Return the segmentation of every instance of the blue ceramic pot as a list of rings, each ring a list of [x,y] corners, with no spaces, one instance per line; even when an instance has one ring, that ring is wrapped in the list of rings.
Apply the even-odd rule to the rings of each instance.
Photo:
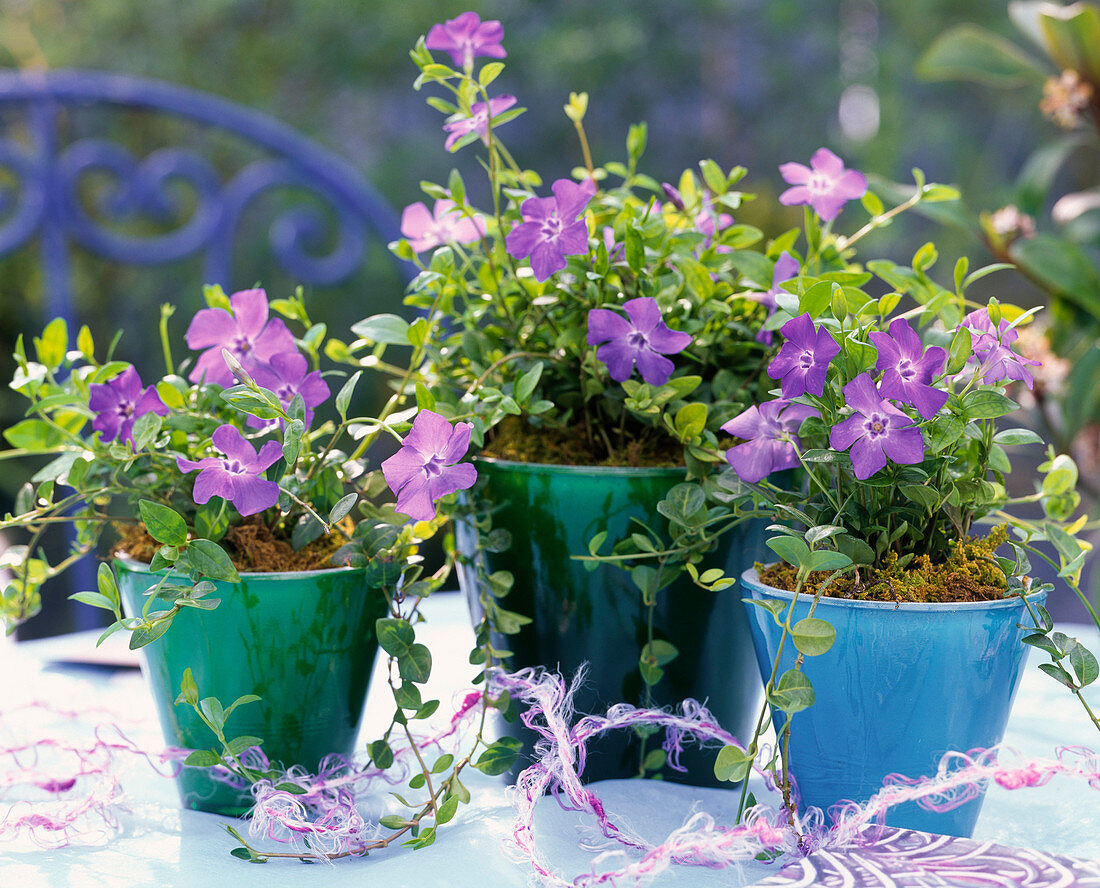
[[[856,601],[822,597],[813,616],[826,620],[836,629],[836,642],[824,655],[805,658],[802,669],[816,691],[816,704],[792,717],[789,763],[803,804],[827,810],[841,800],[865,801],[881,788],[888,773],[916,777],[933,775],[945,752],[990,748],[1001,742],[1029,649],[1021,641],[1028,612],[1020,598],[983,602],[931,604]],[[761,584],[754,568],[741,575],[759,669],[765,678],[771,673],[782,630],[767,611],[749,603],[749,599],[791,601],[794,594]],[[971,836],[985,794],[945,813],[928,812],[912,802],[889,810],[886,825],[964,837]],[[788,639],[781,660],[780,673],[793,666],[796,652]],[[800,596],[792,623],[809,615],[810,596]],[[1046,593],[1036,593],[1028,601],[1042,605]],[[781,713],[773,719],[777,732],[785,719]]]

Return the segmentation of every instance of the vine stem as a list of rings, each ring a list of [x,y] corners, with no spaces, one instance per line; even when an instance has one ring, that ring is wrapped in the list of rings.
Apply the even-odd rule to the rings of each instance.
[[[842,252],[871,232],[896,216],[917,205],[923,197],[924,189],[919,186],[912,196],[904,202],[881,214],[873,217],[863,226],[848,238],[838,237],[836,241],[836,248],[838,252]]]

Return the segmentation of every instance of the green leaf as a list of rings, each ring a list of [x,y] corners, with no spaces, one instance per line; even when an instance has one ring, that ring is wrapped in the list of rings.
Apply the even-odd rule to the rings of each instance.
[[[409,323],[402,318],[393,314],[379,314],[367,318],[352,325],[352,331],[361,338],[371,342],[398,345],[409,345]]]
[[[746,778],[752,766],[753,756],[735,746],[730,745],[722,748],[719,752],[714,765],[714,773],[717,780],[738,783]]]
[[[249,748],[261,746],[263,742],[262,739],[254,736],[243,735],[230,740],[227,745],[228,750],[232,755],[239,756]]]
[[[989,389],[976,389],[965,394],[961,400],[961,406],[970,420],[997,418],[1011,413],[1019,407],[1017,403],[999,392]]]
[[[162,619],[148,627],[140,627],[132,632],[129,642],[129,649],[136,650],[149,644],[157,639],[167,631],[171,623],[171,619]]]
[[[645,264],[645,256],[642,236],[638,229],[633,226],[628,226],[625,230],[625,255],[629,268],[636,273],[641,272]]]
[[[515,383],[514,394],[516,400],[521,404],[526,404],[530,399],[541,377],[543,367],[543,363],[537,363],[524,373],[522,377]]]
[[[691,441],[699,437],[705,429],[708,409],[706,404],[699,402],[690,402],[681,407],[676,413],[674,424],[677,434],[681,441]]]
[[[227,582],[239,582],[239,574],[225,550],[220,545],[210,540],[198,539],[190,542],[177,561],[177,567],[197,573],[204,577]]]
[[[394,699],[400,709],[415,712],[419,710],[423,704],[422,697],[419,688],[413,683],[409,682],[397,687],[394,691]]]
[[[1095,656],[1086,648],[1074,639],[1076,643],[1068,652],[1067,658],[1077,677],[1079,685],[1083,687],[1093,683],[1100,675],[1100,667]]]
[[[660,639],[656,639],[645,644],[641,653],[641,660],[654,662],[659,666],[663,666],[674,660],[679,654],[678,649],[670,642]]]
[[[939,496],[937,492],[931,488],[924,485],[913,484],[899,485],[899,491],[907,498],[921,506],[927,511],[935,509],[939,503]]]
[[[815,319],[825,312],[831,305],[834,286],[838,286],[832,281],[820,281],[808,288],[799,301],[799,310],[801,314],[807,312]]]
[[[331,510],[327,520],[332,525],[336,524],[349,513],[358,500],[358,494],[353,492],[348,494],[339,500]]]
[[[458,809],[459,801],[457,797],[450,796],[439,806],[436,818],[437,825],[441,825],[450,821],[455,815]]]
[[[1100,319],[1100,272],[1082,248],[1065,238],[1039,231],[1034,237],[1016,239],[1009,248],[1010,257],[1031,277],[1035,278],[1044,288],[1065,299],[1087,312],[1095,319]]]
[[[65,440],[62,432],[44,421],[35,419],[28,419],[19,422],[3,431],[3,437],[14,447],[29,450],[46,450],[57,446]]]
[[[230,854],[235,857],[242,860],[251,861],[253,857],[252,853],[246,847],[236,847],[230,851]]]
[[[809,680],[800,670],[791,669],[784,672],[775,688],[768,698],[770,704],[781,711],[791,714],[801,711],[812,706],[815,700],[815,696],[812,685]]]
[[[396,830],[402,829],[410,823],[406,818],[399,815],[385,815],[379,819],[380,825],[387,829]]]
[[[1049,675],[1057,681],[1070,689],[1074,688],[1075,684],[1072,678],[1063,668],[1052,663],[1041,663],[1038,668]]]
[[[393,763],[395,758],[392,749],[385,740],[380,739],[372,742],[368,746],[368,753],[372,761],[376,767],[384,770],[389,768]]]
[[[49,322],[45,328],[41,338],[35,337],[34,342],[39,362],[51,370],[56,370],[62,362],[68,349],[68,337],[67,324],[63,318],[58,317]]]
[[[183,702],[193,707],[197,705],[199,697],[199,692],[190,667],[186,667],[181,679],[180,694],[176,702]]]
[[[771,613],[777,625],[784,625],[783,614],[786,607],[785,602],[774,599],[742,599],[745,601]]]
[[[804,618],[796,623],[792,628],[792,635],[795,646],[800,652],[808,656],[818,656],[828,651],[834,643],[836,636],[835,630],[827,621],[816,618]]]
[[[919,60],[917,66],[918,75],[927,80],[969,80],[1000,88],[1015,87],[1042,83],[1047,76],[1042,65],[1012,43],[975,25],[963,24],[950,29],[938,37]]]
[[[220,701],[215,697],[211,696],[203,698],[199,702],[199,710],[202,714],[210,723],[219,728],[224,727],[226,716]]]
[[[1068,6],[1046,4],[1039,6],[1039,23],[1042,31],[1044,46],[1060,67],[1078,72],[1087,83],[1095,84],[1100,83],[1100,9],[1094,3],[1075,3]]]
[[[108,610],[113,612],[115,604],[105,596],[98,592],[88,591],[82,591],[67,596],[69,600],[76,601],[91,606]]]
[[[522,742],[516,738],[508,737],[502,737],[485,750],[474,765],[481,772],[489,776],[496,776],[506,773],[512,766],[515,761],[522,746]]]
[[[116,605],[120,604],[120,596],[119,591],[114,573],[110,565],[105,562],[99,565],[97,572],[97,588],[101,594]]]
[[[1041,490],[1043,495],[1050,497],[1074,491],[1078,480],[1078,470],[1076,464],[1072,458],[1064,454],[1060,454],[1052,461],[1043,478]]]
[[[221,764],[221,757],[210,750],[195,750],[188,755],[184,762],[185,765],[193,767],[211,767]]]
[[[967,425],[957,417],[946,414],[940,414],[932,422],[924,427],[928,440],[928,452],[937,453],[955,444],[962,436]]]
[[[386,653],[399,659],[407,655],[415,640],[415,631],[408,621],[396,618],[381,618],[376,621],[376,632],[379,644]]]
[[[1061,659],[1063,654],[1054,642],[1044,634],[1036,632],[1025,635],[1022,639],[1023,643],[1040,649],[1046,652],[1056,659]]]
[[[1018,428],[1001,430],[993,438],[994,443],[1004,446],[1020,445],[1027,444],[1040,444],[1044,443],[1044,439],[1034,431],[1028,429]]]
[[[686,482],[674,485],[663,500],[658,503],[657,508],[658,512],[670,520],[679,523],[683,523],[691,516],[705,506],[705,495],[698,485]]]
[[[152,412],[148,412],[139,417],[135,422],[132,428],[132,446],[134,451],[138,452],[148,449],[160,432],[163,420],[160,416]]]
[[[343,385],[337,395],[335,401],[335,405],[341,420],[345,420],[347,416],[347,412],[356,387],[362,374],[362,371],[356,371]]]
[[[398,658],[399,672],[403,680],[419,683],[427,682],[431,672],[432,658],[429,650],[424,644],[416,643],[410,646],[405,654]]]
[[[838,551],[824,550],[817,550],[810,553],[809,559],[805,562],[805,566],[812,571],[830,571],[839,570],[847,567],[852,563],[852,559],[847,555]]]
[[[766,545],[774,551],[779,557],[792,566],[799,567],[809,560],[810,550],[804,540],[796,537],[784,535],[766,540]]]
[[[179,547],[187,544],[187,524],[183,517],[169,507],[147,500],[140,500],[139,505],[140,516],[149,534],[158,542],[167,545]]]

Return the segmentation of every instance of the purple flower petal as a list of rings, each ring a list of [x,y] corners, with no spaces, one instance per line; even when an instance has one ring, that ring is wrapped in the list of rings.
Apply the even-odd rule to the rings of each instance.
[[[796,467],[799,463],[797,449],[801,444],[796,434],[805,418],[819,415],[817,410],[806,405],[790,404],[782,399],[766,402],[758,407],[752,406],[723,425],[722,430],[736,437],[744,439],[746,443],[733,447],[725,453],[727,461],[743,481],[757,483],[773,471]]]
[[[260,288],[236,292],[229,297],[234,319],[240,332],[251,339],[259,336],[268,319],[269,312],[268,303],[265,291]]]
[[[605,309],[593,309],[589,311],[587,341],[589,345],[607,341],[597,350],[596,357],[607,365],[612,378],[620,382],[628,379],[636,363],[644,381],[652,385],[665,385],[676,365],[662,355],[677,354],[691,344],[693,337],[682,331],[673,331],[664,323],[656,300],[651,297],[637,297],[623,304],[629,318],[624,319],[616,313]]]
[[[233,475],[230,482],[232,490],[229,498],[239,513],[243,516],[253,515],[272,507],[278,502],[279,488],[275,482],[269,481],[252,474],[243,473]]]
[[[607,309],[596,308],[589,311],[588,320],[587,344],[596,345],[610,339],[623,339],[633,330],[632,324],[618,313]]]
[[[787,322],[779,329],[786,339],[777,355],[767,367],[769,377],[781,380],[781,391],[783,398],[788,399],[800,396],[808,391],[818,396],[823,395],[829,365],[839,352],[840,347],[825,328],[816,329],[809,314],[805,313]]]
[[[502,45],[504,30],[499,20],[482,21],[477,13],[468,11],[442,24],[433,25],[424,41],[427,49],[448,52],[455,65],[470,68],[475,57],[505,58],[506,53]]]
[[[914,464],[923,461],[924,447],[922,435],[910,418],[884,400],[867,373],[861,373],[844,387],[845,402],[853,411],[853,415],[833,427],[830,433],[830,446],[836,450],[849,450],[855,476],[862,481],[886,466],[888,455],[895,463]]]
[[[233,474],[226,469],[222,460],[218,460],[216,465],[206,467],[201,470],[195,481],[193,492],[193,499],[198,504],[205,504],[214,496],[220,496],[231,501],[233,490]]]
[[[623,339],[613,339],[613,340],[597,348],[596,357],[606,365],[611,378],[618,382],[623,382],[630,378],[633,371],[636,351]]]
[[[888,461],[882,443],[865,436],[860,438],[852,445],[850,453],[856,478],[864,481],[886,466]]]
[[[443,496],[472,486],[476,479],[476,471],[472,465],[459,463],[468,448],[472,427],[471,423],[458,423],[454,426],[443,416],[428,410],[420,410],[399,451],[382,462],[383,477],[397,496],[395,509],[415,520],[429,520],[435,517],[434,502]]]
[[[666,357],[650,349],[640,349],[636,352],[635,359],[638,370],[644,382],[654,386],[662,386],[667,383],[675,367],[674,363]]]
[[[588,253],[587,227],[584,222],[575,222],[576,218],[585,208],[595,193],[595,185],[589,180],[578,184],[566,179],[559,179],[552,184],[553,198],[530,198],[521,205],[521,214],[524,221],[510,231],[505,239],[506,250],[514,258],[521,259],[530,257],[532,271],[539,282],[545,281],[554,273],[566,267],[566,256]]]
[[[810,205],[823,221],[830,221],[837,216],[847,201],[861,197],[867,190],[867,179],[858,171],[844,169],[843,162],[837,155],[825,148],[820,148],[812,155],[810,169],[798,163],[786,163],[780,166],[780,173],[786,182],[794,186],[780,194],[779,201],[785,205]]]

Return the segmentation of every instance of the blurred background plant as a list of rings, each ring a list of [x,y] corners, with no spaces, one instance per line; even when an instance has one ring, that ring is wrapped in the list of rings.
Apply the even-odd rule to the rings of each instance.
[[[938,38],[920,60],[918,70],[924,78],[946,81],[962,79],[1009,92],[1042,112],[1047,126],[1035,139],[1038,144],[1005,185],[981,213],[965,220],[993,255],[1016,266],[1041,292],[1049,309],[1045,331],[1030,330],[1028,348],[1044,357],[1044,371],[1035,382],[1035,417],[1060,450],[1074,450],[1083,469],[1082,486],[1094,500],[1100,490],[1100,254],[1100,6],[1082,1],[1068,6],[1029,0],[1008,3],[1008,16],[1026,41],[1024,48],[972,23],[953,27]]]

